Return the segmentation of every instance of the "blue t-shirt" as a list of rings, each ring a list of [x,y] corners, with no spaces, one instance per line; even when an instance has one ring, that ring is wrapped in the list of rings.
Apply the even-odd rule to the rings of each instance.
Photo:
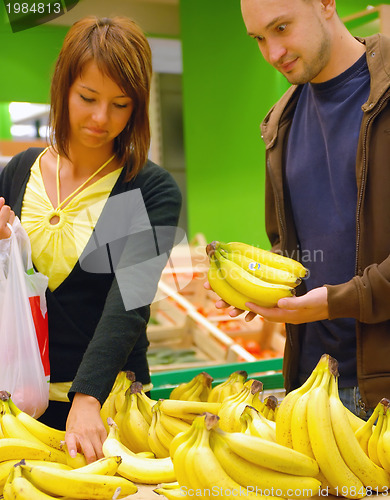
[[[308,290],[327,284],[339,284],[350,280],[355,275],[357,186],[356,179],[356,154],[362,116],[362,106],[368,98],[370,89],[370,79],[365,54],[345,72],[330,80],[317,84],[308,83],[303,87],[294,116],[288,142],[286,169],[287,183],[300,246],[300,257],[310,272],[305,284]],[[356,344],[355,321],[351,318],[340,319],[312,322],[305,325],[300,361],[300,381],[305,380],[324,353],[330,354],[339,361],[340,387],[356,386]]]

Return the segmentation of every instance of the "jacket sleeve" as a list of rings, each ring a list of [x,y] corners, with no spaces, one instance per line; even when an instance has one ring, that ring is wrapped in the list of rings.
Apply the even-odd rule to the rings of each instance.
[[[379,323],[390,319],[390,255],[381,264],[373,264],[365,268],[362,276],[356,276],[346,283],[337,285],[325,285],[328,290],[329,319],[334,319],[344,317],[352,317],[363,323]]]
[[[127,283],[123,284],[115,277],[106,299],[103,311],[93,337],[88,346],[73,382],[69,395],[80,392],[94,396],[103,404],[111,389],[117,374],[123,368],[132,352],[135,357],[138,349],[144,355],[148,344],[145,332],[150,313],[150,303],[131,308],[125,305],[126,298],[122,287],[128,285],[127,289],[131,295],[130,299],[142,296],[143,290],[146,284],[156,290],[161,273],[154,270],[153,277],[148,276],[147,267],[142,267],[143,263],[149,260],[148,249],[151,236],[162,227],[172,228],[168,233],[172,235],[177,226],[181,205],[181,194],[173,178],[165,170],[152,167],[151,172],[147,169],[134,184],[134,188],[140,187],[142,196],[153,231],[142,231],[136,234],[130,235],[120,258],[118,268],[124,271],[124,279],[126,280],[126,269],[135,268],[140,263],[141,273],[138,277],[130,272]]]

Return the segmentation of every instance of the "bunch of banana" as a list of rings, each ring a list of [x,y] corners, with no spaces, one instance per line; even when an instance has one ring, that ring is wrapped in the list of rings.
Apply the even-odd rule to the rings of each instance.
[[[23,460],[13,466],[5,483],[3,493],[5,500],[17,499],[24,500],[48,500],[59,497],[75,499],[104,500],[108,498],[121,498],[135,493],[138,489],[136,485],[124,478],[115,475],[120,463],[120,457],[114,457],[107,459],[102,459],[82,469],[68,470],[59,467],[34,464]]]
[[[157,458],[165,458],[170,456],[169,451],[170,445],[174,437],[178,434],[187,430],[190,426],[190,424],[179,418],[168,415],[162,412],[160,408],[162,400],[159,400],[154,406],[152,410],[153,414],[152,418],[152,422],[149,429],[148,438],[148,443],[151,449]]]
[[[145,400],[147,397],[143,390],[143,385],[139,382],[133,382],[125,393],[125,401],[121,409],[115,416],[114,421],[118,425],[120,438],[123,444],[128,448],[135,453],[144,452],[152,452],[148,443],[148,433],[151,421],[152,412],[151,407]]]
[[[276,435],[275,426],[271,425],[271,422],[263,416],[261,412],[254,408],[250,406],[246,406],[240,416],[239,419],[241,426],[241,432],[263,438],[271,441],[276,442]]]
[[[130,371],[123,371],[119,372],[109,395],[103,404],[101,408],[100,414],[103,422],[108,433],[109,429],[107,422],[107,420],[110,416],[110,418],[114,419],[117,413],[122,407],[124,403],[126,390],[128,389],[135,380],[135,373]]]
[[[355,435],[346,409],[339,398],[337,361],[327,355],[323,355],[305,386],[305,390],[298,390],[289,399],[284,407],[280,406],[276,421],[276,436],[277,442],[283,442],[288,435],[291,440],[292,448],[315,459],[319,465],[320,473],[317,477],[321,480],[323,487],[329,487],[330,492],[349,498],[361,498],[366,496],[366,488],[382,490],[390,485],[390,476],[381,468],[376,465],[363,451]],[[286,418],[286,409],[290,411],[290,417]]]
[[[239,432],[241,428],[240,417],[242,413],[247,405],[252,406],[256,408],[256,405],[261,403],[259,396],[262,392],[263,388],[263,383],[257,380],[249,379],[251,380],[246,381],[242,390],[238,393],[227,398],[221,403],[221,407],[218,411],[219,423],[220,428],[229,432]]]
[[[358,440],[361,447],[367,456],[377,465],[390,473],[390,402],[387,398],[383,398],[375,408],[371,416],[364,425],[355,432],[355,435]]]
[[[211,391],[211,386],[213,379],[210,375],[205,372],[201,372],[190,380],[189,382],[179,384],[179,385],[172,390],[170,394],[169,399],[177,400],[198,401],[207,401],[209,395]]]
[[[29,458],[33,458],[53,461],[65,464],[67,463],[65,452],[60,450],[62,441],[58,442],[58,437],[64,437],[65,432],[54,429],[39,422],[32,417],[18,409],[11,399],[9,394],[5,391],[0,391],[0,402],[1,406],[0,415],[0,425],[3,437],[0,440],[0,460]],[[24,446],[30,448],[35,446],[37,454],[42,456],[33,456],[32,450],[28,457],[21,454]],[[7,456],[7,449],[12,446],[14,442],[15,448],[9,451],[13,456]],[[46,459],[41,453],[45,451]]]
[[[274,307],[281,298],[295,295],[295,288],[307,274],[307,270],[298,261],[262,249],[238,242],[233,242],[225,244],[214,240],[211,244],[207,245],[206,250],[210,260],[210,265],[208,273],[208,280],[212,289],[224,300],[231,305],[244,310],[248,310],[244,303],[251,302],[264,307]]]
[[[195,417],[206,412],[217,414],[221,406],[221,403],[217,402],[189,401],[163,399],[159,407],[162,413],[183,420],[188,423],[192,423]]]
[[[171,458],[148,458],[134,453],[125,446],[120,440],[118,427],[112,419],[109,419],[108,422],[110,430],[108,435],[103,444],[103,452],[104,456],[119,456],[123,459],[116,473],[136,483],[153,484],[176,481],[176,479]]]
[[[208,398],[208,402],[222,402],[228,397],[241,391],[248,376],[247,371],[242,370],[231,373],[225,381],[215,385],[211,390]]]
[[[171,444],[171,454],[182,497],[190,488],[198,495],[207,497],[207,492],[212,492],[212,496],[244,496],[265,498],[275,496],[289,497],[294,496],[312,496],[318,493],[320,482],[312,477],[319,470],[316,462],[299,453],[263,439],[239,433],[223,432],[218,426],[218,416],[207,413],[195,418],[191,428],[184,433],[177,435]],[[170,495],[165,487],[161,493],[170,498],[177,498],[176,494]],[[304,487],[308,491],[302,495]]]
[[[15,459],[13,460],[7,460],[0,463],[0,495],[2,495],[4,486],[13,467],[20,462],[20,459]],[[71,467],[67,466],[67,465],[55,462],[47,462],[40,460],[28,460],[29,464],[41,465],[45,465],[49,467],[55,467],[59,469],[71,470]]]

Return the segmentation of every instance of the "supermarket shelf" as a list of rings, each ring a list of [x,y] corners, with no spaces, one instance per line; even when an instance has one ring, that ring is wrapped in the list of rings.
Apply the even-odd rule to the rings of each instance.
[[[153,386],[151,393],[152,399],[159,399],[168,398],[170,393],[174,387],[181,383],[189,381],[201,371],[205,371],[214,378],[213,385],[223,382],[231,373],[240,370],[245,370],[248,374],[248,378],[253,378],[259,380],[263,383],[264,390],[278,389],[282,389],[284,385],[284,381],[282,371],[283,358],[276,358],[272,359],[247,362],[227,363],[211,366],[207,366],[170,371],[166,371],[162,373],[152,373],[151,378]]]

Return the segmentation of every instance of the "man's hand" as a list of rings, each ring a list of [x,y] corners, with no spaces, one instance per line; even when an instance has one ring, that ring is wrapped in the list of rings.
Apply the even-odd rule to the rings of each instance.
[[[70,456],[75,457],[77,452],[83,453],[88,464],[103,457],[102,445],[107,436],[107,433],[100,416],[100,412],[101,406],[99,401],[94,397],[80,393],[76,393],[67,419],[65,440]]]
[[[284,323],[299,324],[328,319],[329,314],[328,310],[327,287],[320,287],[312,290],[302,296],[296,297],[283,298],[278,301],[277,307],[271,308],[264,308],[249,302],[245,304],[254,312],[263,316],[266,320],[271,321]]]
[[[328,309],[327,291],[326,287],[320,287],[312,290],[302,296],[285,298],[280,299],[276,307],[270,308],[261,307],[253,303],[247,302],[246,304],[250,310],[245,317],[245,321],[251,321],[258,315],[269,321],[284,323],[298,324],[328,319],[329,314]],[[228,314],[232,317],[236,317],[246,312],[240,309],[232,308]],[[231,306],[221,299],[215,303],[216,308],[227,308]],[[209,283],[205,282],[204,287],[211,290]]]
[[[5,199],[2,197],[0,197],[0,239],[5,239],[11,237],[11,232],[6,223],[12,224],[15,218],[15,214],[8,205],[5,205]]]

